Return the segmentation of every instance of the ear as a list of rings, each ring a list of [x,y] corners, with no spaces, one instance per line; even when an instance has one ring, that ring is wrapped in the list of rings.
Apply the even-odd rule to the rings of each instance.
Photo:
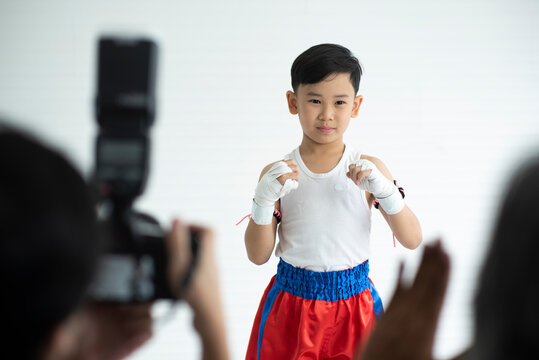
[[[363,100],[363,96],[361,95],[359,95],[354,98],[352,113],[351,116],[353,118],[357,117],[359,109],[361,105]]]
[[[297,103],[297,98],[295,93],[291,91],[287,91],[286,95],[289,111],[292,115],[296,115],[298,114]]]

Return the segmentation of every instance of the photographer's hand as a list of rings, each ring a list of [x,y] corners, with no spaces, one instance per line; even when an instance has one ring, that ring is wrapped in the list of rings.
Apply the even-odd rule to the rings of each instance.
[[[126,357],[139,348],[151,338],[152,332],[151,304],[129,304],[125,305],[113,304],[89,303],[77,315],[82,324],[80,328],[82,332],[79,337],[81,341],[76,358],[86,360],[114,360]]]
[[[413,283],[410,287],[402,284],[400,276],[391,302],[370,337],[362,354],[358,353],[356,359],[367,360],[431,360],[436,328],[448,282],[450,267],[449,257],[438,240],[435,244],[425,246],[422,260]]]
[[[218,280],[218,272],[214,252],[214,235],[210,229],[195,226],[187,227],[179,221],[174,220],[171,232],[167,238],[169,253],[169,276],[173,289],[177,289],[181,284],[191,260],[190,231],[197,234],[199,240],[198,257],[189,287],[183,290],[182,297],[192,309],[194,314],[194,328],[200,334],[202,342],[204,359],[229,359],[228,348]]]

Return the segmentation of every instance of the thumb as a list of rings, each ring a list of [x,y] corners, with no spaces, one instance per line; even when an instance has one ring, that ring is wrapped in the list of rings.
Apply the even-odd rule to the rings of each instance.
[[[402,281],[404,270],[404,262],[401,261],[400,265],[399,263],[399,268],[397,282],[395,288],[393,297],[392,301],[398,297],[402,296],[406,292],[406,288]]]

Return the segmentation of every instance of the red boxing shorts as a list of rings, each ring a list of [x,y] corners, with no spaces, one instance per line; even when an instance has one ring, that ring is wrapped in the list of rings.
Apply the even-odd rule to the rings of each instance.
[[[281,259],[277,272],[266,289],[257,312],[249,341],[246,360],[325,359],[351,359],[356,351],[367,339],[376,322],[376,318],[383,313],[382,301],[368,276],[370,266],[367,261],[351,269],[341,271],[317,272],[296,268]]]

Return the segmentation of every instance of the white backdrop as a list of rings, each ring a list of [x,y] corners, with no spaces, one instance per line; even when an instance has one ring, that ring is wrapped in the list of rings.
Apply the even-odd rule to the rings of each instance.
[[[436,343],[436,356],[449,356],[470,344],[472,331],[471,307],[477,271],[488,242],[489,232],[506,179],[519,161],[538,148],[539,72],[539,3],[532,0],[377,1],[255,0],[229,1],[58,1],[1,0],[0,5],[0,115],[33,132],[65,152],[86,175],[91,170],[95,129],[93,110],[96,38],[103,31],[126,30],[150,34],[159,41],[158,116],[152,135],[154,144],[150,185],[138,205],[168,225],[174,215],[213,226],[218,235],[218,254],[232,359],[242,359],[260,296],[275,270],[276,258],[260,268],[248,262],[243,245],[244,224],[236,227],[235,223],[250,211],[251,197],[260,171],[265,164],[278,159],[300,143],[301,133],[297,120],[286,112],[285,93],[290,87],[289,69],[297,54],[316,43],[333,42],[348,46],[364,64],[365,74],[359,90],[365,97],[358,119],[353,120],[344,140],[370,154],[381,157],[406,190],[408,204],[419,216],[427,243],[440,235],[452,258],[452,274]],[[190,313],[182,304],[173,315],[157,323],[155,338],[131,359],[197,358],[201,350],[191,329]],[[371,275],[386,303],[391,297],[399,261],[404,260],[412,276],[422,251],[393,248],[391,234],[378,213],[374,215]],[[155,307],[157,316],[165,311],[164,305]]]

